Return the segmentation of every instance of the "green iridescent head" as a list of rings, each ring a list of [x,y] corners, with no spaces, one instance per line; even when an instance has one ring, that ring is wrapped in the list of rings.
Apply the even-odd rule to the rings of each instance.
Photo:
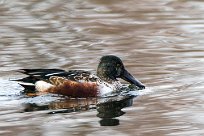
[[[97,76],[101,78],[103,80],[108,82],[112,82],[117,80],[117,78],[119,78],[123,79],[128,82],[135,85],[141,89],[144,89],[145,87],[142,83],[131,75],[125,68],[120,58],[116,56],[112,55],[106,55],[108,56],[103,56],[100,60],[100,62],[97,69]]]

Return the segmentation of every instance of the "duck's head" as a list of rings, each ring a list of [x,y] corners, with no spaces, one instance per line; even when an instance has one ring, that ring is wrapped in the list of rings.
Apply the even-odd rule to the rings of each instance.
[[[108,56],[103,56],[100,60],[100,62],[97,69],[97,76],[103,80],[109,82],[116,81],[118,77],[119,78],[123,79],[128,82],[135,85],[140,89],[144,89],[145,87],[142,83],[131,75],[125,68],[121,60],[121,59],[116,56],[112,55],[106,55]]]

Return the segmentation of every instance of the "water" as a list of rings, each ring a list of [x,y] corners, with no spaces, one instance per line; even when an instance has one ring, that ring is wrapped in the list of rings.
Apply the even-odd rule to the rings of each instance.
[[[0,135],[10,136],[15,135],[27,136],[28,135],[89,135],[98,135],[102,136],[115,134],[123,136],[148,135],[204,135],[204,118],[203,114],[204,102],[203,92],[204,86],[204,45],[204,14],[204,5],[203,1],[195,0],[165,0],[167,1],[157,0],[148,1],[146,0],[128,0],[124,1],[114,0],[107,1],[95,0],[89,0],[85,1],[79,0],[72,1],[58,0],[47,0],[41,1],[37,0],[27,1],[15,0],[11,1],[1,0],[0,3],[0,87]],[[9,81],[9,79],[15,79],[24,76],[14,71],[21,68],[46,68],[79,69],[95,71],[100,57],[109,54],[113,54],[119,56],[123,61],[129,71],[147,86],[151,93],[147,93],[126,101],[122,101],[120,105],[112,105],[120,108],[114,113],[120,116],[109,121],[101,119],[96,108],[96,100],[72,100],[61,97],[50,95],[46,95],[34,97],[25,96],[20,93],[23,89],[17,83]],[[70,105],[75,108],[69,109]]]

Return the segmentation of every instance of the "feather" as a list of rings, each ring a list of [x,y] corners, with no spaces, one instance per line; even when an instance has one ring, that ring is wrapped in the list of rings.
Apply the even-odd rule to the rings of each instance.
[[[57,86],[51,87],[47,90],[45,91],[51,93],[59,94],[71,97],[96,97],[98,94],[98,87],[96,83],[86,82],[88,83],[82,83],[69,80],[66,80],[64,83]]]

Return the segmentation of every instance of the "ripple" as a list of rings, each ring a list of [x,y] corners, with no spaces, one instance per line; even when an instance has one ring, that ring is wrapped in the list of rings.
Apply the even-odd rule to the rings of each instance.
[[[203,1],[196,0],[192,1],[166,0],[168,1],[156,0],[151,1],[143,0],[138,1],[134,0],[120,1],[112,0],[108,1],[94,0],[83,1],[79,0],[71,1],[45,1],[34,0],[25,2],[17,0],[10,2],[4,0],[0,2],[0,57],[1,61],[0,66],[0,99],[1,103],[0,110],[1,117],[0,118],[0,134],[7,135],[42,135],[46,134],[57,135],[65,135],[69,134],[78,135],[109,135],[114,133],[121,135],[196,135],[203,134],[203,119],[202,112],[203,104],[204,72],[203,68],[204,66],[203,55],[204,51],[203,40],[204,33],[203,24]],[[33,97],[28,97],[21,94],[22,88],[14,82],[9,81],[10,78],[22,77],[17,73],[12,70],[23,68],[52,68],[73,69],[81,69],[95,71],[100,57],[107,54],[113,54],[120,57],[129,71],[146,85],[147,89],[131,93],[139,96],[135,98],[132,106],[121,110],[127,113],[113,121],[119,125],[114,127],[101,127],[100,122],[105,123],[96,116],[96,110],[92,109],[69,113],[47,114],[53,107],[64,108],[69,104],[77,104],[70,100],[65,101],[64,98],[49,95]],[[27,103],[37,104],[32,107],[42,110],[29,109],[33,112],[23,112]],[[78,103],[83,104],[88,101],[79,100]],[[53,123],[57,127],[53,130]],[[49,103],[52,108],[48,109]]]

